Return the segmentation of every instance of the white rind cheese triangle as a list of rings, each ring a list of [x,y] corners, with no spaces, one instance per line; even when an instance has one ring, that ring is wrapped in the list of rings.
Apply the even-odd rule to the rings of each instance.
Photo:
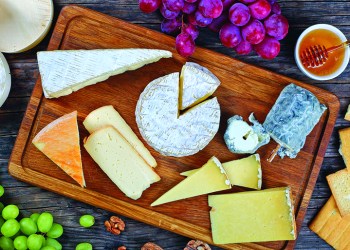
[[[213,94],[220,84],[220,80],[211,72],[206,68],[196,63],[191,62],[187,62],[183,67],[181,72],[180,81],[180,95],[179,100],[180,110],[183,110],[193,106],[198,103],[204,100]]]
[[[220,107],[217,98],[212,98],[189,109],[184,114],[178,115],[179,79],[179,73],[173,73],[156,79],[147,85],[147,86],[141,94],[136,107],[136,120],[141,134],[148,144],[163,155],[180,157],[185,156],[192,155],[203,149],[213,138],[218,131],[220,119]]]
[[[129,70],[134,70],[147,64],[155,62],[163,58],[168,58],[172,56],[171,52],[163,50],[141,49],[100,49],[96,50],[71,50],[45,51],[37,53],[39,69],[41,76],[44,94],[46,98],[56,98],[62,96],[67,95],[84,87],[90,85],[106,80],[111,76],[123,73]]]

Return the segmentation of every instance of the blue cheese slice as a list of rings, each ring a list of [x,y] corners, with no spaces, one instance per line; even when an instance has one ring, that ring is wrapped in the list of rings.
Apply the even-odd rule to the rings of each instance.
[[[193,106],[201,102],[206,99],[213,94],[220,84],[220,80],[211,72],[206,68],[196,63],[190,62],[186,62],[182,69],[180,79],[180,89],[179,102],[180,110],[183,110]]]
[[[85,142],[84,146],[87,151],[94,160],[107,175],[118,187],[125,195],[135,200],[141,197],[143,191],[149,187],[151,183],[149,176],[154,174],[154,171],[124,138],[116,129],[111,126],[106,127],[98,130],[91,134]]]
[[[141,94],[137,104],[135,113],[136,117],[136,121],[141,134],[147,143],[160,153],[164,155],[179,157],[192,155],[203,149],[213,138],[218,131],[220,119],[220,107],[216,97],[205,101],[189,109],[183,114],[179,114],[178,104],[179,92],[179,73],[173,73],[162,77],[161,77],[149,83]]]
[[[155,62],[163,58],[168,58],[172,56],[171,52],[163,50],[141,49],[98,49],[96,50],[70,50],[46,51],[38,52],[37,56],[44,94],[46,98],[55,98],[69,94],[82,88],[105,80],[111,76],[123,73],[129,70],[135,70],[147,64]]]

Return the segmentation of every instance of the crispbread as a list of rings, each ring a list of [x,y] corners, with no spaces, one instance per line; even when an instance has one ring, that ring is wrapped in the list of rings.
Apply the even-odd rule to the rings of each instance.
[[[347,128],[339,130],[340,144],[339,152],[342,156],[346,166],[349,171],[350,171],[350,127],[348,128]]]
[[[340,250],[344,249],[350,249],[347,247],[349,244],[350,220],[350,216],[341,217],[339,210],[337,207],[335,200],[332,195],[330,198],[322,208],[314,219],[309,226],[311,230],[333,247]]]
[[[327,176],[327,180],[335,200],[338,208],[342,217],[343,216],[350,214],[350,174],[347,169],[343,169]]]

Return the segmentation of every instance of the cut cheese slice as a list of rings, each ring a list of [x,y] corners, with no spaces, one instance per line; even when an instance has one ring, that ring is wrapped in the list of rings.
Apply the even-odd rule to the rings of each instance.
[[[348,170],[349,172],[350,170],[350,128],[345,128],[340,130],[339,129],[340,145],[339,152],[343,159]]]
[[[222,165],[225,170],[226,174],[232,185],[235,185],[255,189],[261,189],[262,181],[262,173],[259,154],[255,154],[245,158],[224,163]],[[195,169],[186,171],[179,174],[185,176],[190,176],[200,170],[200,169]]]
[[[155,181],[151,181],[151,179],[155,179],[159,180],[160,178],[153,177],[158,175],[153,170],[125,139],[116,129],[111,126],[106,127],[98,130],[91,134],[85,142],[84,146],[87,151],[94,160],[107,175],[119,188],[125,195],[133,199],[137,199],[141,197],[143,191],[149,187]]]
[[[210,216],[212,231],[213,243],[218,244],[271,241],[286,240],[294,240],[296,236],[295,218],[292,203],[291,193],[289,187],[277,188],[256,191],[251,191],[231,194],[215,195],[209,195],[208,200],[210,208],[211,206]]]
[[[147,64],[155,62],[163,58],[168,58],[172,56],[171,52],[163,50],[141,49],[100,49],[96,50],[73,50],[45,51],[37,53],[39,69],[41,75],[43,90],[46,98],[56,98],[62,96],[67,95],[84,87],[90,85],[106,80],[111,76],[123,73],[129,70],[135,70]]]
[[[220,162],[216,157],[212,157],[199,171],[182,181],[164,194],[154,202],[150,206],[155,206],[166,203],[179,200],[197,196],[214,192],[219,191],[230,189],[231,185]]]
[[[91,112],[85,119],[83,123],[86,129],[91,133],[101,128],[109,125],[114,127],[134,148],[147,163],[152,167],[156,167],[157,165],[156,161],[149,151],[143,144],[130,127],[121,116],[113,107],[112,104],[108,106],[104,106],[97,109]]]
[[[234,185],[260,190],[262,183],[262,174],[259,154],[255,154],[248,157],[242,159],[230,161],[230,162],[223,163],[223,166],[231,183]]]
[[[220,80],[211,72],[207,68],[203,67],[196,63],[190,62],[186,62],[182,69],[180,79],[180,83],[179,106],[180,110],[183,110],[193,106],[201,102],[206,99],[213,94],[220,84]]]
[[[64,171],[83,187],[85,186],[85,182],[83,172],[79,140],[79,134],[77,120],[77,111],[75,111],[59,118],[49,124],[40,131],[34,138],[32,142],[35,146],[49,158]]]

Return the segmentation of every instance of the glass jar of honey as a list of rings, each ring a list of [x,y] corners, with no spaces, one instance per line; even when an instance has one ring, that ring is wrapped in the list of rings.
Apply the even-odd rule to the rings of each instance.
[[[350,55],[348,47],[339,49],[331,53],[329,53],[326,62],[319,66],[311,67],[307,67],[302,64],[300,58],[302,53],[308,48],[312,46],[319,45],[329,48],[340,44],[346,40],[346,38],[342,32],[338,29],[333,26],[325,24],[318,24],[310,27],[303,32],[300,36],[297,42],[295,49],[295,59],[298,66],[301,71],[306,75],[313,79],[320,80],[328,80],[336,77],[342,73],[345,69],[349,61],[349,55]]]

